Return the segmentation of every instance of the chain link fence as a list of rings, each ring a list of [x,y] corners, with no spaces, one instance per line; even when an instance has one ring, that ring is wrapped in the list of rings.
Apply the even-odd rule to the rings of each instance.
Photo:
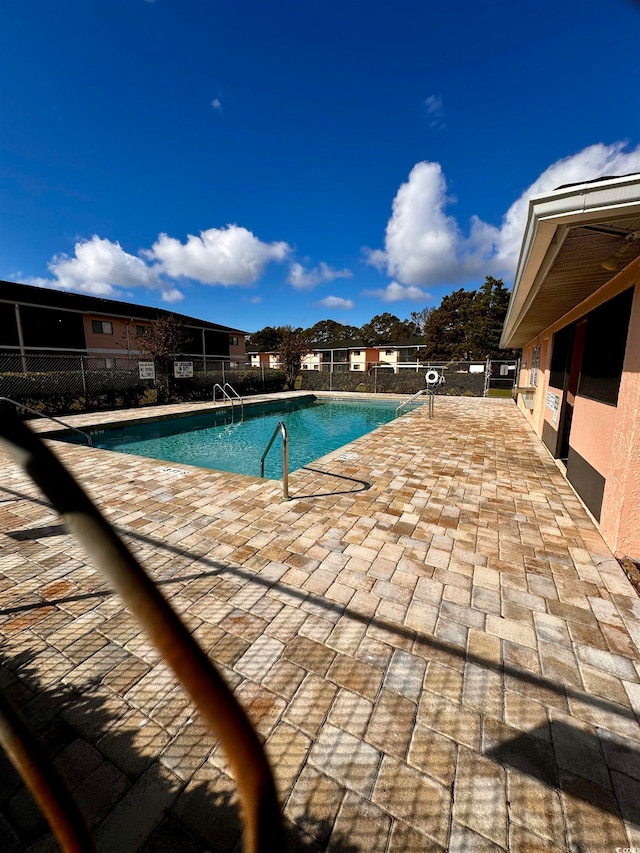
[[[237,360],[227,361],[185,356],[175,360],[188,366],[184,376],[176,376],[173,361],[165,366],[156,363],[149,372],[149,364],[127,356],[111,355],[63,354],[6,351],[0,353],[0,395],[48,414],[59,414],[149,405],[168,402],[211,400],[214,385],[229,382],[240,394],[265,393],[281,390],[284,386],[284,373],[278,370],[262,372],[240,366]]]
[[[0,351],[0,395],[52,415],[149,405],[160,403],[211,400],[214,384],[230,383],[240,395],[278,392],[285,388],[284,372],[278,369],[237,366],[239,362],[187,356],[176,359],[185,365],[184,376],[177,376],[173,361],[165,367],[126,356]],[[374,366],[367,371],[301,371],[295,386],[302,390],[349,391],[356,392],[412,394],[428,385],[437,394],[472,396],[509,396],[516,374],[516,362],[435,362],[412,364],[400,364],[397,374],[390,368]]]
[[[303,371],[296,386],[304,390],[343,391],[357,391],[369,393],[386,393],[413,394],[427,386],[439,395],[472,396],[509,396],[516,374],[516,362],[497,362],[431,361],[409,364],[400,362],[397,373],[390,367],[373,366],[367,371],[330,372],[326,371]]]

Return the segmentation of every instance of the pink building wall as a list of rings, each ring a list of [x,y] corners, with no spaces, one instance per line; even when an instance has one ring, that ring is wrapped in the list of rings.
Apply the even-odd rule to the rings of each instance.
[[[524,405],[522,394],[518,395],[518,405],[538,435],[542,437],[545,422],[557,430],[561,424],[552,424],[553,412],[546,404],[547,391],[560,396],[560,408],[563,402],[563,390],[549,385],[553,334],[630,287],[635,286],[617,406],[612,405],[576,395],[570,435],[570,447],[605,479],[605,483],[599,525],[603,538],[616,554],[640,560],[640,267],[637,262],[630,265],[606,285],[523,348],[522,363],[528,366],[521,371],[519,385],[526,387],[530,385],[532,350],[539,343],[541,347],[539,373],[534,398],[534,407],[532,411]]]

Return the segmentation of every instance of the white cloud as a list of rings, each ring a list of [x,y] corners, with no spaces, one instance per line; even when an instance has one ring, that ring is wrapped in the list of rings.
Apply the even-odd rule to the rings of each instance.
[[[291,264],[288,278],[288,282],[296,289],[312,289],[322,282],[331,281],[340,278],[348,278],[352,277],[352,273],[349,269],[335,270],[322,261],[317,267],[308,270],[304,268],[302,264],[295,262]]]
[[[472,217],[468,235],[463,234],[455,218],[444,212],[451,200],[447,197],[446,182],[439,163],[420,162],[412,169],[407,182],[401,185],[393,202],[392,214],[387,224],[384,249],[364,249],[366,261],[403,284],[428,286],[461,283],[487,274],[512,276],[515,270],[531,196],[551,191],[561,185],[595,179],[599,177],[640,172],[640,146],[626,152],[626,143],[618,142],[611,145],[597,144],[552,164],[530,185],[505,213],[500,227],[491,226],[476,216]]]
[[[216,97],[212,100],[210,105],[213,109],[217,111],[222,112],[223,110],[222,104],[220,99]]]
[[[424,105],[429,121],[431,127],[435,129],[441,129],[445,127],[444,119],[443,100],[442,96],[433,94],[424,100]]]
[[[379,269],[385,267],[388,274],[405,284],[426,284],[450,281],[452,272],[457,272],[456,251],[462,238],[455,220],[444,213],[448,201],[446,193],[446,183],[439,163],[422,162],[413,167],[407,182],[401,185],[393,202],[392,215],[387,225],[384,253],[380,249],[369,254],[368,261]]]
[[[393,280],[386,288],[364,291],[364,295],[378,297],[384,302],[412,301],[421,302],[425,302],[432,301],[432,297],[428,292],[417,286],[413,285],[403,285]]]
[[[292,248],[285,242],[263,243],[249,230],[232,223],[223,229],[212,228],[201,232],[199,236],[189,235],[185,244],[165,234],[160,234],[152,249],[142,253],[145,257],[158,262],[162,271],[172,278],[190,278],[206,284],[245,285],[255,282],[262,274],[267,262],[286,260]]]
[[[354,308],[355,304],[353,300],[343,298],[335,296],[327,296],[327,297],[319,301],[318,304],[328,308],[343,310],[349,310]]]
[[[49,269],[53,275],[54,279],[32,279],[30,283],[54,289],[73,291],[108,297],[117,297],[121,295],[117,288],[131,288],[142,287],[160,291],[163,299],[172,302],[182,298],[182,294],[171,284],[161,279],[158,268],[147,264],[140,258],[124,251],[118,242],[112,242],[94,235],[92,238],[75,243],[73,256],[62,254],[55,256],[48,264]]]
[[[261,296],[254,296],[249,299],[250,304],[259,304],[263,301]]]

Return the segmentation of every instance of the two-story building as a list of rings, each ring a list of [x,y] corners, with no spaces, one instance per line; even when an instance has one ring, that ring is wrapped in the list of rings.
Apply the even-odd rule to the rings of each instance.
[[[111,367],[117,356],[137,356],[140,338],[158,318],[172,316],[183,325],[186,337],[184,354],[196,359],[206,367],[207,361],[227,364],[232,367],[244,367],[246,362],[245,331],[198,319],[170,311],[82,294],[70,293],[0,280],[0,351],[4,354],[13,354],[24,357],[26,353],[57,354],[87,354],[102,367]]]
[[[365,373],[373,369],[389,369],[396,373],[406,369],[418,371],[424,363],[420,361],[420,351],[425,348],[421,338],[413,341],[370,346],[361,341],[339,341],[328,344],[310,344],[310,350],[302,360],[301,366],[303,370],[310,370],[330,372],[344,372],[351,371]],[[247,358],[250,365],[256,367],[278,368],[279,364],[277,350],[261,350],[249,344],[247,348]]]

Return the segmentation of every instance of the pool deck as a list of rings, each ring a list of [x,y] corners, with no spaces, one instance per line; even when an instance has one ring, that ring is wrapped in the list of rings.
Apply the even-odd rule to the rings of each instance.
[[[132,549],[226,677],[267,743],[294,851],[375,852],[607,851],[640,846],[640,600],[573,491],[523,416],[510,401],[437,397],[433,421],[419,408],[290,476],[291,502],[281,502],[281,483],[50,442]],[[222,752],[204,728],[175,679],[29,479],[0,452],[0,617],[2,686],[41,734],[93,829],[100,852],[240,850],[235,790]],[[3,850],[57,850],[37,809],[3,758],[0,770],[0,828]],[[107,420],[99,414],[67,418],[79,427]],[[194,404],[162,408],[163,412],[203,409]]]

